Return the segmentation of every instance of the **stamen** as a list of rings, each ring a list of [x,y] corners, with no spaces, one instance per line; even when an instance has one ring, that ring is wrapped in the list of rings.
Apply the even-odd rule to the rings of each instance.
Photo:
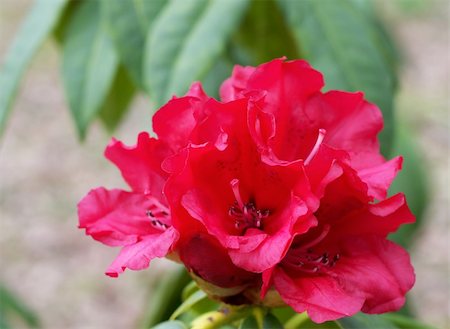
[[[232,206],[228,209],[228,215],[235,220],[235,225],[234,225],[236,229],[243,229],[244,231],[249,228],[256,228],[260,229],[263,225],[262,220],[270,215],[270,211],[266,209],[263,210],[257,209],[256,205],[252,202],[244,203],[241,197],[239,187],[239,179],[233,179],[230,183],[232,190],[236,200]]]
[[[326,224],[328,225],[324,225],[323,229],[320,235],[313,240],[301,246],[302,251],[303,250],[307,250],[317,244],[324,239],[329,232],[330,230],[330,225]]]
[[[232,179],[230,183],[233,193],[238,204],[241,209],[245,208],[244,207],[244,204],[241,198],[239,188],[239,180],[237,179]]]
[[[326,130],[324,129],[319,129],[319,131],[317,139],[315,144],[312,150],[304,162],[305,165],[308,165],[309,163],[317,153],[322,142],[323,142],[326,132]]]
[[[153,227],[160,230],[165,230],[171,226],[165,223],[168,222],[169,212],[168,208],[163,205],[155,200],[153,201],[156,201],[152,204],[150,206],[145,212],[146,216],[150,218],[150,222]]]

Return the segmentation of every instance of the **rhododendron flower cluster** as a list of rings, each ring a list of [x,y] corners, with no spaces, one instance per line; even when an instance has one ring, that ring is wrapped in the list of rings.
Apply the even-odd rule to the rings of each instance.
[[[126,269],[139,270],[146,268],[154,257],[169,257],[183,263],[198,283],[212,297],[233,304],[289,305],[297,312],[307,312],[313,321],[320,322],[353,315],[358,312],[379,313],[396,310],[404,304],[406,292],[414,285],[415,276],[407,252],[386,238],[402,224],[415,221],[402,193],[387,198],[387,191],[402,163],[401,157],[386,161],[380,153],[377,136],[383,125],[381,111],[366,100],[361,92],[321,91],[324,85],[323,76],[305,61],[277,59],[256,67],[235,66],[232,76],[222,84],[220,102],[206,95],[199,83],[194,83],[185,97],[174,97],[152,117],[156,139],[145,132],[139,134],[136,146],[126,146],[114,139],[108,146],[104,155],[117,166],[130,187],[129,191],[100,188],[92,190],[79,204],[80,227],[95,239],[108,245],[123,247],[105,273],[116,277]]]

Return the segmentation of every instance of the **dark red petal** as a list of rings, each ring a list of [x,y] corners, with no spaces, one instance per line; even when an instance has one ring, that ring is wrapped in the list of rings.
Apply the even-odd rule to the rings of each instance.
[[[315,276],[302,276],[295,278],[291,277],[278,266],[273,273],[273,281],[276,289],[279,293],[284,301],[294,309],[297,313],[307,312],[312,321],[319,323],[353,315],[362,309],[364,298],[350,294],[341,287],[336,278],[327,275]]]
[[[338,261],[333,272],[337,277],[346,290],[354,294],[366,298],[362,311],[368,313],[381,313],[399,310],[404,305],[406,292],[411,289],[415,281],[414,269],[411,265],[408,253],[403,249],[392,242],[376,236],[361,236],[346,240],[342,248],[343,254],[342,258]]]
[[[119,254],[112,264],[107,269],[106,274],[112,277],[116,277],[120,274],[123,273],[126,268],[133,270],[141,270],[148,267],[152,259],[165,257],[178,237],[178,232],[173,227],[169,227],[168,229],[158,234],[153,234],[145,236],[142,240],[134,244],[123,247]]]
[[[219,244],[215,238],[204,233],[198,233],[189,238],[186,243],[179,247],[181,259],[188,269],[192,270],[198,276],[207,281],[220,287],[227,288],[249,283],[257,275],[245,271],[232,263],[225,249]]]
[[[168,175],[161,168],[161,164],[164,159],[172,153],[165,143],[150,137],[145,131],[139,134],[137,145],[132,147],[126,146],[121,142],[113,139],[105,151],[105,156],[118,167],[126,181],[135,192],[149,194],[163,201],[162,192],[163,186]]]
[[[147,209],[152,208],[158,203],[155,199],[141,194],[126,192],[118,189],[110,190],[103,188],[98,188],[91,191],[82,199],[78,205],[79,227],[86,229],[86,234],[91,235],[94,239],[111,246],[124,246],[136,243],[143,236],[150,234],[159,234],[162,232],[151,225],[151,221],[146,214]]]

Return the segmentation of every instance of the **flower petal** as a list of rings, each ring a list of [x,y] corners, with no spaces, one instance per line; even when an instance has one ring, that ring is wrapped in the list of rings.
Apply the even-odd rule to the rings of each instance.
[[[274,285],[284,301],[294,309],[297,313],[307,312],[312,321],[319,323],[337,319],[346,316],[350,316],[360,311],[365,299],[363,297],[349,295],[339,284],[335,278],[327,275],[315,276],[304,276],[292,277],[285,272],[282,268],[277,267],[273,274],[273,279]]]
[[[108,268],[106,272],[107,276],[116,277],[123,272],[127,268],[133,270],[141,270],[147,268],[149,265],[151,260],[158,257],[163,257],[167,255],[175,241],[177,240],[179,234],[173,227],[169,227],[168,229],[158,234],[153,234],[145,236],[142,240],[134,244],[123,247],[118,256]]]
[[[343,250],[344,255],[337,263],[333,272],[347,291],[365,298],[365,302],[362,311],[366,313],[381,313],[399,310],[404,305],[406,292],[411,289],[415,281],[415,276],[408,253],[402,248],[390,241],[376,236],[361,236],[344,241]]]
[[[238,286],[251,282],[257,275],[247,272],[233,264],[230,259],[225,248],[220,245],[215,238],[204,233],[198,233],[189,238],[186,243],[179,247],[180,253],[180,257],[184,264],[198,276],[204,280],[223,288]]]
[[[111,246],[123,246],[135,243],[143,236],[160,232],[161,231],[151,225],[151,222],[146,213],[148,209],[161,206],[156,199],[141,194],[126,192],[118,189],[108,190],[102,187],[90,191],[78,204],[79,228],[86,228],[86,234],[91,235],[94,239]]]
[[[376,166],[363,169],[358,172],[359,177],[368,185],[368,193],[372,196],[379,200],[382,200],[386,198],[387,192],[398,171],[401,170],[402,164],[402,157],[396,157],[389,161],[383,163]]]
[[[157,198],[163,201],[162,189],[168,174],[161,169],[161,164],[164,159],[172,153],[165,143],[150,137],[147,132],[141,132],[138,137],[137,145],[132,147],[125,146],[122,142],[113,139],[105,151],[105,156],[119,168],[125,180],[135,192],[148,193]]]

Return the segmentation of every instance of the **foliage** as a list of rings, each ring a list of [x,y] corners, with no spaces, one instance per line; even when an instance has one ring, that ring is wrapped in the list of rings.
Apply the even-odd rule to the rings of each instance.
[[[396,53],[391,41],[368,2],[349,0],[317,2],[309,0],[303,1],[277,0],[260,1],[240,0],[197,0],[193,1],[133,0],[129,1],[37,0],[9,52],[0,72],[0,128],[4,126],[22,75],[34,54],[51,31],[61,45],[62,66],[61,73],[68,104],[80,138],[84,138],[90,124],[99,117],[109,129],[115,128],[129,107],[136,90],[148,95],[157,106],[164,104],[173,94],[182,95],[194,80],[203,80],[207,91],[215,90],[216,95],[220,81],[230,74],[233,64],[256,65],[275,57],[287,56],[291,58],[304,57],[323,72],[330,89],[362,90],[370,100],[378,104],[384,113],[386,127],[381,136],[383,149],[386,155],[391,147],[393,132],[393,100],[396,84]]]

